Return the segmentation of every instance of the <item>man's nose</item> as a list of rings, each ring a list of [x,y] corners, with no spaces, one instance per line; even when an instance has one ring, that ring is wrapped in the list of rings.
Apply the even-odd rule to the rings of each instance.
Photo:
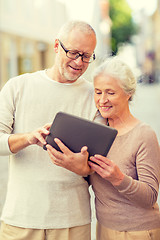
[[[79,55],[74,61],[75,61],[77,65],[82,65],[83,64],[83,60],[81,59],[84,57]]]

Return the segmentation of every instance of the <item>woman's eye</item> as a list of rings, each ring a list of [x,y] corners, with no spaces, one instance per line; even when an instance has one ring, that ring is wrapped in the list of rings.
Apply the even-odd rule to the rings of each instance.
[[[112,92],[108,92],[109,95],[114,95],[116,93]]]
[[[95,94],[99,94],[98,95],[102,93],[100,92],[95,92]]]

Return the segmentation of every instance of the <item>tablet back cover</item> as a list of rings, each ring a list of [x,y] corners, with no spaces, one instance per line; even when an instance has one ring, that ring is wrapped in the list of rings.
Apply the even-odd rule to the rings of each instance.
[[[95,154],[100,154],[104,156],[106,156],[117,134],[117,130],[108,126],[103,125],[78,117],[62,112],[58,112],[54,120],[50,129],[50,134],[46,137],[46,142],[51,145],[55,148],[60,151],[59,147],[57,145],[54,141],[54,138],[59,138],[71,151],[76,152],[80,152],[83,146],[87,146],[88,148],[89,155],[92,156]],[[46,146],[42,147],[46,150]]]

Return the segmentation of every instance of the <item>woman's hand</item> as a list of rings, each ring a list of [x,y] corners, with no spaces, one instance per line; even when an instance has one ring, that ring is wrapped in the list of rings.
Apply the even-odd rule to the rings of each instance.
[[[90,161],[88,162],[92,170],[93,170],[98,173],[101,177],[107,180],[114,186],[119,186],[122,181],[124,177],[124,174],[123,174],[115,163],[106,157],[99,155],[95,155],[94,157],[90,157]],[[95,164],[96,162],[97,164]]]
[[[60,166],[69,170],[77,174],[82,176],[86,176],[92,173],[93,172],[89,166],[88,163],[88,155],[87,148],[86,146],[82,147],[81,152],[77,153],[74,153],[65,146],[59,139],[55,138],[54,140],[61,150],[63,152],[58,151],[50,145],[48,143],[46,146],[47,150],[52,161],[52,162],[58,166]]]

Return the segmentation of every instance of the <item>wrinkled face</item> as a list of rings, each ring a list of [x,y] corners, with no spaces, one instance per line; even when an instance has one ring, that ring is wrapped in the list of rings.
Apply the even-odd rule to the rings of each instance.
[[[94,80],[94,86],[95,92],[94,97],[97,109],[99,110],[102,116],[101,117],[114,119],[119,118],[125,113],[126,109],[128,109],[128,101],[131,95],[127,95],[121,87],[119,83],[119,80],[112,77],[108,75],[98,75]]]
[[[73,82],[75,81],[87,70],[89,63],[87,63],[83,62],[81,57],[78,58],[74,60],[67,57],[66,53],[59,43],[58,38],[55,42],[55,44],[54,48],[56,53],[57,53],[56,57],[55,66],[57,70],[60,82]],[[75,30],[71,32],[67,40],[63,41],[62,42],[66,49],[74,52],[78,52],[81,54],[85,53],[86,54],[91,56],[93,54],[96,44],[96,38],[94,34],[91,34],[83,33],[80,31],[75,29]]]

